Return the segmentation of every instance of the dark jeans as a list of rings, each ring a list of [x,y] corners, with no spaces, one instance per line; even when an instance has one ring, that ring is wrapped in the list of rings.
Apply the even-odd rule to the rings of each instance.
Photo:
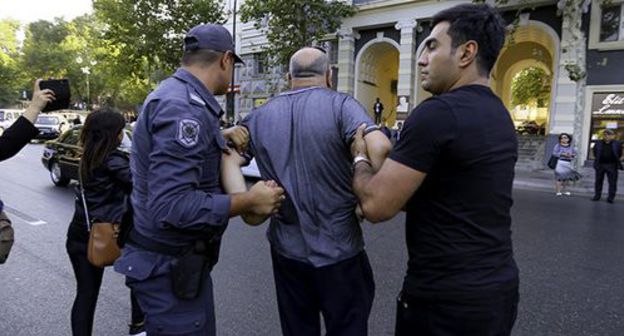
[[[395,336],[509,336],[517,316],[518,294],[518,288],[498,294],[485,296],[479,299],[461,300],[448,300],[416,298],[401,294],[398,298]]]
[[[277,299],[283,336],[321,336],[320,313],[324,319],[327,336],[356,336],[368,334],[368,319],[371,309],[375,291],[372,271],[366,253],[362,252],[354,257],[329,266],[316,268],[311,265],[283,257],[272,249],[273,268],[277,292]]]
[[[66,243],[66,247],[74,272],[77,284],[76,295],[71,312],[71,322],[72,334],[75,336],[91,336],[93,327],[94,315],[100,288],[101,286],[104,269],[91,265],[87,258],[87,244],[83,242],[68,239]],[[145,316],[131,294],[132,316],[132,323],[137,324],[141,323]]]
[[[374,113],[375,119],[375,124],[380,124],[382,120],[381,121],[382,117],[381,119],[382,114],[380,113]]]
[[[613,163],[614,164],[600,164],[595,167],[596,174],[595,185],[595,198],[599,198],[601,197],[605,174],[607,175],[609,187],[608,196],[608,200],[613,200],[615,197],[617,189],[617,185],[618,173],[617,164]]]

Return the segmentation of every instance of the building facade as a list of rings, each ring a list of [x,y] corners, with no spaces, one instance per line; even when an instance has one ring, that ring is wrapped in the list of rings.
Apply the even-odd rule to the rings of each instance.
[[[620,139],[624,138],[624,0],[612,0],[603,6],[600,0],[529,1],[532,7],[518,14],[518,9],[528,1],[512,1],[500,8],[504,18],[515,30],[512,40],[506,44],[493,70],[491,87],[507,106],[516,125],[521,141],[521,163],[528,169],[539,169],[550,152],[558,134],[565,132],[573,135],[579,152],[578,164],[583,165],[592,160],[591,148],[605,127],[615,129]],[[431,17],[439,11],[467,1],[367,0],[350,0],[358,9],[358,14],[344,20],[338,32],[323,42],[333,62],[335,89],[355,96],[371,113],[375,98],[380,98],[385,107],[382,119],[390,126],[407,117],[408,112],[430,95],[420,88],[417,59],[423,48],[422,42],[431,30]],[[246,65],[238,69],[237,78],[240,88],[236,109],[242,116],[274,94],[285,88],[284,69],[272,69],[267,67],[262,54],[263,47],[267,42],[262,32],[255,29],[253,24],[237,24],[237,49],[246,61]],[[517,79],[528,69],[535,69],[547,79],[545,95],[541,98],[518,105],[514,94]]]

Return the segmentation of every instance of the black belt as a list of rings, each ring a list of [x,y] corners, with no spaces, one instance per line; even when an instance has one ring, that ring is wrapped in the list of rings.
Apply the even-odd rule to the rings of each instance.
[[[128,243],[137,247],[153,252],[167,255],[171,256],[178,257],[193,249],[195,244],[187,246],[176,247],[161,243],[145,236],[141,234],[134,228],[130,233],[128,239]]]

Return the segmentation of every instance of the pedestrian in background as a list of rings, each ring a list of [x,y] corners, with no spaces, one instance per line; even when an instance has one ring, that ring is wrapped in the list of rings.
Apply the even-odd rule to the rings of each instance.
[[[378,98],[377,96],[376,101],[373,106],[373,110],[375,119],[375,124],[380,125],[381,125],[384,106],[381,102],[379,96]]]
[[[130,172],[128,154],[117,150],[122,140],[125,121],[121,113],[111,108],[102,108],[89,114],[81,131],[80,142],[82,149],[79,172],[87,209],[84,209],[80,187],[76,187],[75,211],[67,232],[66,248],[73,268],[76,280],[76,293],[71,312],[71,327],[73,336],[92,336],[94,316],[102,280],[104,269],[93,265],[87,260],[87,251],[89,234],[85,211],[93,221],[120,223],[123,215],[127,209],[128,198],[132,189],[132,180]],[[131,295],[132,318],[129,335],[139,335],[144,331],[143,324],[144,316],[134,297]]]
[[[568,184],[578,181],[582,175],[575,170],[572,165],[572,160],[578,155],[572,144],[572,136],[566,133],[561,133],[558,138],[558,144],[555,145],[553,149],[553,155],[558,158],[554,172],[555,176],[555,182],[556,196],[561,196],[563,195],[570,196],[571,192],[565,189],[570,185]]]
[[[603,132],[603,139],[595,143],[593,150],[594,158],[594,168],[596,173],[595,182],[595,192],[592,201],[598,201],[601,197],[604,180],[604,176],[607,175],[609,187],[607,202],[613,203],[616,195],[617,190],[618,170],[623,169],[622,162],[621,162],[623,153],[622,146],[622,142],[615,140],[615,132],[611,129],[605,129]]]

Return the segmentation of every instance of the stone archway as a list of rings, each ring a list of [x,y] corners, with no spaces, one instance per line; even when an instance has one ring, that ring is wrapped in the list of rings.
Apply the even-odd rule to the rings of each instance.
[[[492,89],[501,99],[505,105],[511,112],[517,127],[532,122],[539,124],[543,130],[541,134],[548,134],[551,127],[551,122],[555,109],[559,69],[559,59],[560,41],[558,35],[549,25],[536,21],[529,21],[525,24],[521,24],[515,32],[513,43],[506,43],[500,53],[499,58],[493,69],[491,85]],[[543,70],[551,77],[550,88],[550,97],[547,104],[532,113],[519,113],[524,117],[518,117],[516,106],[512,106],[512,96],[511,85],[515,75],[530,67],[535,67]]]
[[[372,108],[376,98],[379,97],[384,106],[382,119],[385,119],[388,126],[393,126],[396,120],[397,93],[399,62],[399,46],[397,42],[391,39],[380,36],[364,45],[356,58],[355,67],[355,88],[354,95],[357,100],[364,105],[371,117],[374,117]]]

